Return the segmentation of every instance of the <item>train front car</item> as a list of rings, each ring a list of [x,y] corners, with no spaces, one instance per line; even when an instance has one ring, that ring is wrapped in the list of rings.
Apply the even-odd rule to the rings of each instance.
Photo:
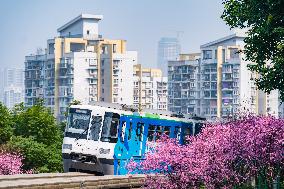
[[[94,173],[101,175],[111,175],[114,173],[113,162],[114,148],[117,141],[120,116],[133,113],[122,109],[125,108],[118,105],[104,103],[103,105],[72,105],[68,114],[68,123],[65,132],[62,148],[62,153],[64,165],[64,172],[74,171]]]
[[[74,105],[70,107],[68,115],[67,125],[64,136],[62,148],[62,153],[64,168],[64,172],[74,171],[91,172],[102,172],[102,167],[98,164],[96,154],[98,150],[95,144],[99,137],[99,132],[96,126],[102,125],[102,117],[104,113],[102,110],[97,110],[96,113],[98,115],[94,115],[93,107],[80,105]],[[91,131],[91,125],[94,125],[94,127]]]

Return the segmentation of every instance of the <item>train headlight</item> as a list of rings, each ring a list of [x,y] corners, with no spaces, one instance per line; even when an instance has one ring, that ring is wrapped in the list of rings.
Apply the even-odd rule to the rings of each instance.
[[[72,150],[72,144],[63,144],[63,149],[67,149]]]
[[[99,151],[100,154],[109,154],[110,153],[110,149],[108,149],[100,148]]]

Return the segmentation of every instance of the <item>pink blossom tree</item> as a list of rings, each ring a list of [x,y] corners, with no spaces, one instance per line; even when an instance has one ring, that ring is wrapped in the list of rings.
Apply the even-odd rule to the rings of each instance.
[[[18,153],[2,152],[4,153],[0,153],[0,175],[8,175],[19,174],[23,173],[22,166],[23,165],[22,163],[23,157]]]
[[[0,148],[0,175],[4,175],[23,174],[31,174],[35,172],[32,170],[24,170],[23,167],[23,162],[24,158],[21,153],[17,149],[13,149],[11,146],[7,145],[1,145]]]
[[[132,162],[128,165],[131,171],[141,171],[145,173],[155,172],[160,175],[154,177],[149,175],[145,183],[148,188],[199,188],[204,185],[207,188],[230,188],[243,185],[250,183],[252,179],[256,179],[257,184],[261,184],[259,180],[265,181],[268,186],[272,186],[272,181],[279,177],[283,179],[284,161],[284,120],[272,117],[256,116],[249,115],[236,120],[223,123],[207,124],[200,135],[194,136],[188,138],[189,144],[181,146],[176,140],[164,137],[159,141],[154,149],[146,154],[146,159],[140,163]]]

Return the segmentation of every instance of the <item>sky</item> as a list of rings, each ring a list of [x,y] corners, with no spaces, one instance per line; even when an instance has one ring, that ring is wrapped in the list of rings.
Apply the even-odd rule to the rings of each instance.
[[[97,14],[103,15],[104,19],[99,22],[99,32],[104,38],[115,39],[123,39],[127,40],[127,50],[133,50],[138,51],[138,63],[148,67],[157,67],[157,50],[158,42],[161,37],[176,37],[179,30],[179,37],[182,49],[182,53],[198,52],[201,45],[233,33],[220,17],[223,10],[222,0],[0,0],[0,31],[1,35],[0,56],[0,64],[1,68],[24,68],[24,64],[25,56],[31,54],[35,53],[37,48],[46,48],[46,40],[58,36],[57,29],[70,20],[82,13]]]

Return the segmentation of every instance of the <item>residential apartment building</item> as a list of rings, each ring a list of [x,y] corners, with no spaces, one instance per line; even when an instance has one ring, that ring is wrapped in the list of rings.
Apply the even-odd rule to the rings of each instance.
[[[209,121],[218,118],[228,118],[234,116],[240,112],[250,112],[259,115],[264,115],[283,116],[283,105],[280,105],[279,95],[277,90],[273,91],[269,94],[263,92],[257,89],[254,81],[259,75],[248,70],[247,65],[251,63],[244,60],[244,53],[236,53],[240,50],[244,49],[244,41],[245,33],[237,32],[229,36],[201,45],[201,54],[181,54],[178,60],[168,62],[168,110],[190,114],[195,114],[206,117]]]
[[[5,87],[4,90],[4,98],[3,100],[4,104],[7,108],[11,109],[17,104],[19,104],[23,102],[24,100],[24,96],[23,87],[16,86],[12,85],[8,86],[10,87]]]
[[[274,91],[269,95],[257,89],[253,79],[259,77],[258,75],[248,70],[247,65],[251,63],[244,60],[244,53],[238,53],[238,51],[244,49],[244,41],[245,34],[241,32],[237,32],[232,35],[201,45],[201,79],[202,83],[201,88],[201,114],[210,119],[231,117],[240,112],[247,111],[252,113],[265,115],[270,114],[278,117],[278,107],[279,103],[278,98],[278,92]]]
[[[158,43],[158,68],[161,69],[164,76],[167,76],[168,72],[167,70],[168,68],[168,61],[173,61],[178,59],[181,50],[181,46],[178,39],[173,37],[164,37],[160,39]]]
[[[29,106],[30,106],[36,103],[37,99],[45,97],[44,96],[43,91],[44,87],[45,77],[45,65],[46,55],[39,54],[35,55],[25,56],[25,104]],[[46,103],[47,105],[51,105],[53,103],[47,102]]]
[[[4,103],[7,107],[12,108],[17,104],[23,102],[24,100],[24,70],[19,68],[6,68],[0,70],[0,101]]]
[[[133,95],[134,93],[133,100],[133,105],[141,109],[145,108],[148,109],[167,110],[167,77],[163,77],[162,75],[162,71],[160,69],[146,68],[142,68],[142,64],[136,64],[138,65],[134,65],[134,84]]]
[[[102,101],[114,103],[127,104],[129,105],[133,103],[133,70],[133,66],[137,61],[137,52],[126,50],[126,40],[111,40],[102,38],[98,30],[98,23],[103,17],[100,15],[82,14],[67,23],[58,29],[59,36],[52,39],[47,40],[47,48],[45,54],[41,55],[27,56],[25,62],[26,80],[26,104],[30,106],[35,103],[36,98],[41,97],[45,100],[45,105],[53,110],[54,114],[58,120],[64,119],[64,114],[69,104],[74,100],[78,100],[85,104],[94,101]],[[31,66],[34,65],[35,69]]]
[[[185,113],[185,114],[200,115],[200,57],[200,53],[193,53],[191,54],[181,54],[178,60],[174,61],[169,61],[168,64],[168,109],[171,111]]]

